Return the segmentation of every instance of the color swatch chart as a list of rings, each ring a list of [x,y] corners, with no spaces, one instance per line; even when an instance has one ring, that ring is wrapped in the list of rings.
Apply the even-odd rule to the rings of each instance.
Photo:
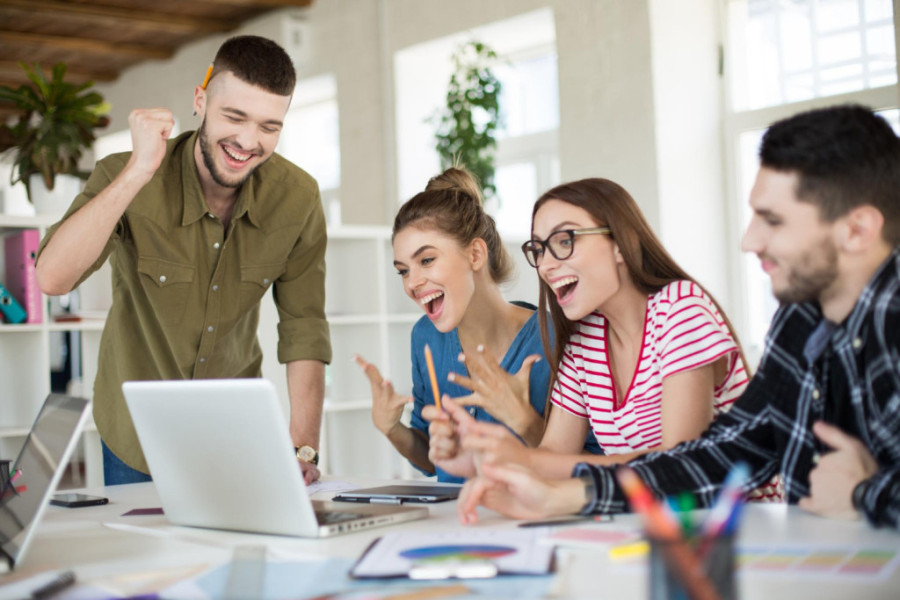
[[[791,547],[780,545],[776,546],[740,546],[737,559],[741,573],[749,575],[764,574],[789,576],[795,578],[807,575],[813,577],[832,576],[838,578],[882,579],[888,577],[897,567],[900,562],[900,548],[895,549],[852,547]]]

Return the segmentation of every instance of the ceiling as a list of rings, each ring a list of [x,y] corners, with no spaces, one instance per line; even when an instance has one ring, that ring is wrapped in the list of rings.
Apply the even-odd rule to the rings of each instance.
[[[151,0],[8,0],[0,0],[0,84],[15,87],[28,82],[18,62],[39,63],[48,74],[53,64],[61,61],[67,64],[67,80],[77,83],[85,81],[106,82],[115,80],[120,72],[143,61],[169,59],[182,46],[207,36],[232,31],[248,20],[272,10],[288,7],[306,7],[314,0]],[[12,106],[0,104],[0,122],[16,113]],[[10,145],[0,138],[0,149]]]

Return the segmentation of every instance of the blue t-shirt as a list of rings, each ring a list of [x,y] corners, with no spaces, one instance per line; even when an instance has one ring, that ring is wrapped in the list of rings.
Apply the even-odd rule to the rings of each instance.
[[[423,406],[434,404],[433,395],[424,357],[424,345],[428,344],[432,352],[436,376],[440,392],[454,398],[472,394],[469,390],[447,380],[447,376],[451,371],[469,377],[465,364],[456,360],[462,349],[456,329],[446,333],[439,332],[427,316],[423,316],[414,326],[411,336],[412,373],[414,404],[410,426],[428,435],[428,422],[421,417]],[[549,381],[549,365],[542,350],[536,306],[522,302],[513,302],[534,312],[519,331],[499,365],[508,372],[517,373],[526,357],[538,354],[543,358],[532,366],[529,379],[530,403],[538,414],[543,416]],[[500,423],[489,413],[481,407],[469,407],[469,413],[478,421]],[[465,481],[436,467],[437,480],[441,482],[458,483]],[[590,440],[597,444],[589,431]]]

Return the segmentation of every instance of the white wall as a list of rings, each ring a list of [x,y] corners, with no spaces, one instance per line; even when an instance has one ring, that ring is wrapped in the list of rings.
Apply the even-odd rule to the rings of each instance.
[[[717,0],[651,0],[650,6],[657,175],[658,179],[659,225],[658,231],[665,246],[677,261],[708,289],[729,310],[727,260],[739,256],[738,242],[729,238],[729,230],[724,226],[726,214],[723,174],[724,169],[721,124],[721,78],[719,74],[719,38]]]

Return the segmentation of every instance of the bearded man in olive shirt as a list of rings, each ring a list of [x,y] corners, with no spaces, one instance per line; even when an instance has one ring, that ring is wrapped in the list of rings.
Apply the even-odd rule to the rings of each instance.
[[[109,157],[98,163],[83,192],[42,242],[36,269],[39,286],[47,295],[67,294],[111,258],[114,299],[103,334],[94,393],[94,418],[104,445],[104,469],[107,485],[147,479],[148,470],[121,391],[122,381],[133,380],[260,377],[262,356],[256,335],[260,298],[272,284],[279,317],[278,359],[286,365],[291,412],[290,431],[307,483],[319,477],[316,463],[324,388],[324,366],[332,357],[324,309],[326,227],[317,184],[307,173],[274,153],[297,79],[290,58],[275,42],[251,35],[228,39],[218,50],[209,79],[194,90],[194,109],[202,120],[199,130],[168,139],[175,123],[171,111],[161,108],[134,110],[129,117],[134,151]]]

